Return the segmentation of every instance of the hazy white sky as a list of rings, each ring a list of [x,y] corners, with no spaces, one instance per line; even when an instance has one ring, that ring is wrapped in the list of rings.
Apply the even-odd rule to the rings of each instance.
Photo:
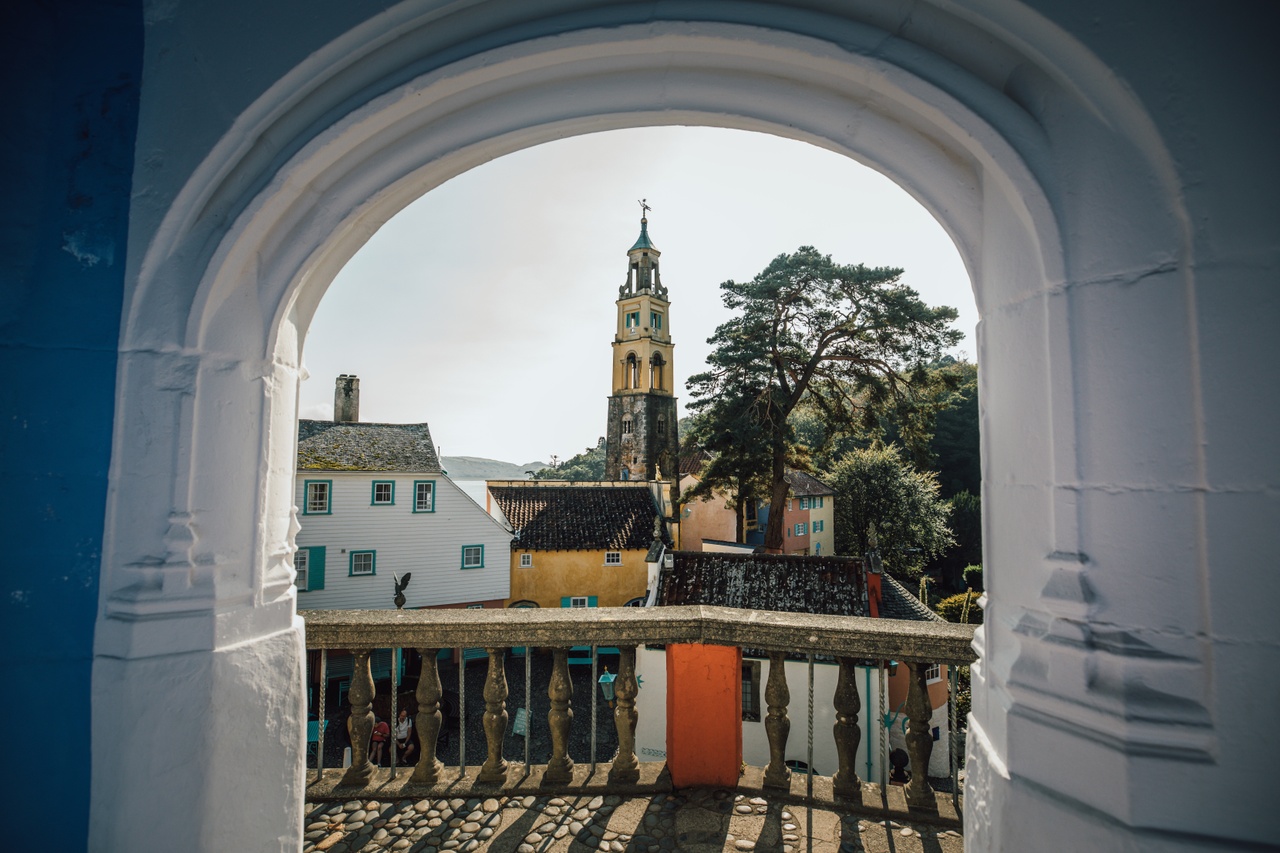
[[[344,268],[324,297],[305,341],[301,417],[331,419],[334,377],[345,372],[361,379],[361,421],[427,422],[443,454],[490,457],[519,464],[578,454],[604,434],[618,287],[626,280],[628,249],[639,234],[639,198],[648,198],[650,236],[660,251],[664,284],[669,289],[675,376],[679,383],[704,368],[708,337],[728,316],[717,285],[726,279],[749,280],[779,254],[810,244],[842,263],[899,266],[927,303],[956,306],[965,338],[958,350],[973,358],[976,312],[968,278],[952,241],[928,212],[887,178],[845,157],[802,143],[755,133],[705,128],[644,128],[579,136],[511,154],[459,176],[416,201],[383,227]],[[689,399],[681,393],[680,415]]]

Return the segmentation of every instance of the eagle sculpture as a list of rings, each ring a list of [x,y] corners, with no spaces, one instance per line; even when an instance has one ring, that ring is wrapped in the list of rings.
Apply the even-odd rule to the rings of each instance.
[[[411,573],[405,573],[402,577],[393,575],[395,590],[394,602],[398,610],[402,609],[406,602],[406,598],[403,592],[408,585],[411,577]]]

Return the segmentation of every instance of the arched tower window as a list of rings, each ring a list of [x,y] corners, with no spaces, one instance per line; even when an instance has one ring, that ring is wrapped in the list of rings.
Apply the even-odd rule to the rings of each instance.
[[[634,353],[629,353],[626,359],[623,388],[637,388],[639,385],[639,372],[638,359]]]
[[[660,353],[655,352],[650,361],[650,388],[653,390],[661,390],[663,387],[663,369],[665,363]]]
[[[660,437],[664,437],[666,432],[666,427],[665,416],[660,415],[657,419],[656,424],[656,434]]]
[[[630,416],[627,416],[622,418],[621,427],[621,431],[624,436],[632,433],[632,420]]]

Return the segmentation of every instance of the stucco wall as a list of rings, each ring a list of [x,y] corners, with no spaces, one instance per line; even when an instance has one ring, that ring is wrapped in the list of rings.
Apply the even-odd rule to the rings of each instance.
[[[648,551],[626,550],[620,552],[622,563],[617,566],[605,564],[605,550],[565,551],[522,551],[514,548],[511,552],[511,601],[532,600],[542,607],[560,607],[562,598],[572,596],[595,596],[599,607],[622,606],[628,601],[645,593],[648,577],[645,559]],[[532,554],[532,567],[519,568],[520,554]]]
[[[56,714],[59,734],[39,737],[34,750],[22,750],[21,787],[48,792],[61,804],[55,820],[11,820],[4,844],[15,849],[77,850],[84,846],[88,830],[91,672],[115,400],[117,350],[125,287],[127,233],[142,63],[143,3],[130,0],[110,3],[86,2],[6,3],[0,13],[0,79],[4,79],[5,131],[0,150],[0,368],[0,506],[9,569],[0,574],[0,662],[14,696],[38,697],[36,708],[25,698],[0,703],[0,730],[16,735]]]
[[[711,497],[695,500],[681,505],[680,535],[680,548],[684,550],[701,551],[703,539],[736,542],[737,530],[735,513],[726,495],[717,493]],[[700,482],[693,475],[683,475],[680,480],[680,491],[686,491]]]

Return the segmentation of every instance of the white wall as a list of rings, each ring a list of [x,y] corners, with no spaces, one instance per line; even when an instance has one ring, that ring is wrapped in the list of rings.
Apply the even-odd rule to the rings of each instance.
[[[394,609],[393,575],[413,574],[405,593],[407,608],[509,598],[510,592],[510,534],[446,476],[439,474],[391,474],[383,472],[327,472],[299,471],[295,488],[295,506],[304,506],[306,480],[332,480],[331,514],[299,514],[298,548],[324,546],[326,550],[325,588],[298,593],[298,609]],[[414,513],[414,481],[435,481],[435,511]],[[375,575],[349,575],[349,553],[358,550],[375,550]],[[371,505],[372,484],[376,481],[394,480],[394,505]],[[484,567],[473,569],[461,569],[462,545],[484,545]]]

